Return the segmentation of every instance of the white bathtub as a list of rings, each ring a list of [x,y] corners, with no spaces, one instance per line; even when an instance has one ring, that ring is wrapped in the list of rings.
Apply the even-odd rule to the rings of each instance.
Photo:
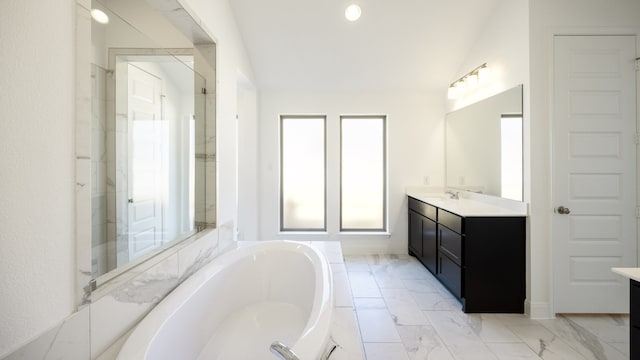
[[[287,345],[303,360],[315,360],[319,358],[327,345],[333,313],[333,291],[331,271],[325,256],[317,250],[307,244],[287,241],[265,241],[238,248],[220,256],[187,279],[154,308],[138,325],[124,344],[118,356],[119,360],[144,359],[223,359],[227,360],[256,359],[278,359],[269,349],[271,343],[278,340]]]

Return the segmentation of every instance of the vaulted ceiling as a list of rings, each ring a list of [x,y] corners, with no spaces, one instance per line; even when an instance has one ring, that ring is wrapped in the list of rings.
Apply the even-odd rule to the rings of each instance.
[[[488,16],[500,0],[244,0],[230,0],[242,36],[246,45],[259,86],[266,90],[295,91],[386,91],[409,90],[443,90],[456,77],[459,66],[472,47],[478,34],[486,24]],[[353,1],[362,7],[362,17],[356,22],[348,22],[344,16],[345,7]]]

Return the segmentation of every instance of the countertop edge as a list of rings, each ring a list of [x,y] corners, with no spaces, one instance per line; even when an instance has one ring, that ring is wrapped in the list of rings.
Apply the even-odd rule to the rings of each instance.
[[[612,271],[620,275],[636,281],[640,282],[640,268],[611,268]]]
[[[444,204],[442,201],[432,201],[428,199],[431,197],[440,196],[440,195],[410,192],[408,191],[405,195],[422,202],[439,208],[463,217],[527,217],[527,213],[526,208],[522,211],[474,200],[461,198],[460,200],[451,200],[450,204],[448,199]],[[461,208],[461,204],[470,205],[465,208]]]

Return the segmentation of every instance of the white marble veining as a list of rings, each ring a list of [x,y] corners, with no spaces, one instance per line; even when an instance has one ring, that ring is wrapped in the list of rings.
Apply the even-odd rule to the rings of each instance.
[[[587,359],[599,359],[618,360],[627,359],[627,355],[619,351],[614,347],[599,338],[599,337],[575,321],[573,317],[561,316],[554,320],[541,320],[540,323],[555,334],[557,334],[572,348],[582,356]]]
[[[507,204],[492,203],[480,198],[468,198],[461,194],[459,199],[451,199],[448,194],[434,193],[422,193],[410,191],[406,195],[421,201],[461,216],[469,217],[478,216],[494,216],[501,217],[526,216],[527,212],[526,203],[521,203],[515,204],[511,203]]]
[[[419,326],[398,326],[398,331],[410,360],[436,359],[441,360],[453,360],[453,357],[433,326],[429,325],[423,325]]]
[[[113,359],[109,354],[117,355],[117,350],[122,344],[121,338],[125,335],[158,303],[174,288],[188,277],[214,258],[219,255],[218,244],[218,230],[212,230],[199,233],[191,239],[179,244],[175,247],[177,251],[164,257],[158,256],[159,261],[148,267],[143,264],[129,271],[125,274],[110,280],[108,284],[99,288],[92,300],[91,309],[91,350],[92,358]]]
[[[461,311],[461,305],[414,257],[392,255],[368,256],[347,256],[345,260],[351,281],[352,289],[360,289],[353,292],[353,301],[358,317],[366,359],[503,359],[507,360],[524,359],[561,359],[565,360],[598,359],[629,359],[629,320],[627,315],[582,315],[560,316],[556,319],[546,320],[533,320],[521,314],[466,314]],[[403,324],[408,317],[415,316],[411,321],[422,322],[422,318],[416,315],[416,307],[427,321],[420,325]],[[377,285],[380,295],[376,297],[371,278]],[[362,293],[367,297],[357,297]]]

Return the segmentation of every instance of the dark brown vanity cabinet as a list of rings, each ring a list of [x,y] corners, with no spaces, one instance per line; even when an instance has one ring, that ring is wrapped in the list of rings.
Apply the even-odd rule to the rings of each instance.
[[[460,216],[409,196],[409,253],[419,259],[454,296],[461,300],[464,312],[509,313],[523,313],[525,297],[525,216]]]
[[[640,359],[640,282],[631,279],[630,282],[630,355],[631,355],[630,359]]]

